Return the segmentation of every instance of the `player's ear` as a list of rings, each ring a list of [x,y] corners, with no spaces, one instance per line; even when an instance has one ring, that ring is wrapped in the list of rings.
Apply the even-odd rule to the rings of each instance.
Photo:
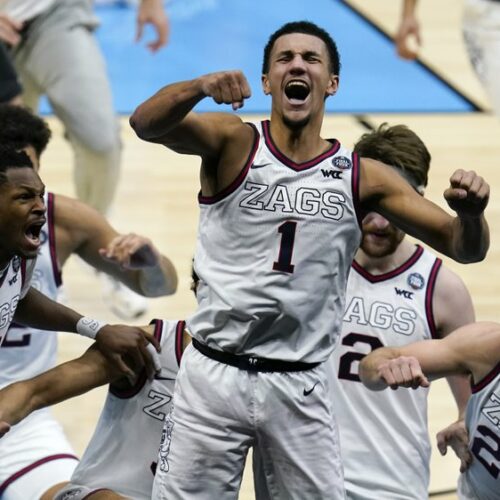
[[[326,91],[327,96],[331,96],[335,95],[338,89],[339,83],[339,79],[338,75],[332,74],[330,74],[330,76],[328,84]]]
[[[261,78],[262,85],[263,91],[265,95],[270,95],[271,91],[268,76],[267,74],[263,74]]]

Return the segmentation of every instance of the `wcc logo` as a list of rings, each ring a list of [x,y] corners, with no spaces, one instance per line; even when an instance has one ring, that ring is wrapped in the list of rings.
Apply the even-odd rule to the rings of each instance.
[[[399,287],[394,287],[397,296],[402,296],[406,299],[413,300],[413,296],[414,292],[412,292],[402,289],[397,288]]]
[[[342,179],[342,172],[340,171],[329,170],[321,169],[321,173],[322,172],[324,178],[328,178],[329,177],[333,179]]]

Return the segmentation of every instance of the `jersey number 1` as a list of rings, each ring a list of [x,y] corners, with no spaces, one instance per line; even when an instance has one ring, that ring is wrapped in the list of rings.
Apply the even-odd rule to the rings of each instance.
[[[278,231],[281,235],[281,242],[279,252],[278,260],[273,263],[273,270],[289,273],[294,273],[294,265],[291,264],[294,244],[297,222],[288,221],[279,226]]]

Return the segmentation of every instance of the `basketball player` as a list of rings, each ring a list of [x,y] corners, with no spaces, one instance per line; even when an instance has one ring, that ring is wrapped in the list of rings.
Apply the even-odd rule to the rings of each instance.
[[[177,280],[175,269],[169,260],[160,254],[148,239],[134,234],[119,235],[98,212],[79,201],[51,193],[45,193],[47,220],[41,230],[41,244],[38,252],[32,286],[55,301],[62,281],[61,268],[72,253],[77,254],[94,267],[110,274],[143,295],[152,296],[168,295],[175,291]],[[77,464],[73,451],[61,427],[47,410],[37,412],[15,428],[0,444],[0,495],[4,500],[47,497],[63,483],[68,481]],[[1,349],[9,348],[0,357],[0,388],[16,381],[32,377],[53,367],[56,361],[57,347],[57,334],[53,332],[42,332],[17,325],[11,325]],[[0,105],[0,142],[27,151],[38,171],[40,158],[50,139],[50,130],[46,122],[26,109],[15,106]]]
[[[490,188],[477,174],[458,170],[444,196],[458,216],[454,218],[420,196],[389,167],[370,159],[359,159],[335,140],[327,141],[320,136],[326,98],[337,93],[339,78],[339,59],[335,43],[325,31],[308,21],[287,24],[272,35],[265,49],[262,81],[264,92],[272,97],[271,119],[255,125],[244,123],[238,116],[228,113],[194,114],[193,107],[206,96],[239,110],[250,95],[248,83],[240,71],[218,72],[166,86],[139,107],[131,118],[131,125],[142,139],[163,144],[178,152],[201,156],[201,215],[194,267],[200,278],[197,311],[186,321],[194,342],[186,351],[175,388],[175,409],[164,425],[173,429],[168,455],[160,456],[152,497],[173,500],[207,498],[236,499],[248,448],[253,445],[261,455],[267,489],[274,499],[344,498],[343,478],[326,363],[337,341],[345,305],[345,290],[350,266],[361,237],[361,213],[376,210],[407,231],[457,260],[469,262],[485,258],[489,237],[483,213]]]
[[[41,243],[41,230],[45,222],[45,205],[43,200],[45,188],[26,153],[7,148],[0,150],[0,294],[1,301],[0,346],[6,337],[7,329],[13,321],[28,326],[45,330],[56,330],[74,332],[95,339],[100,348],[117,366],[123,373],[133,377],[133,372],[122,359],[121,355],[128,354],[140,365],[145,365],[151,375],[155,370],[152,357],[146,346],[148,341],[158,348],[156,339],[139,328],[120,325],[111,326],[90,318],[84,317],[72,310],[51,300],[29,285],[33,271],[36,256]]]
[[[427,424],[427,390],[372,393],[361,384],[358,373],[358,364],[365,354],[383,345],[402,346],[416,341],[444,337],[459,327],[474,322],[475,316],[471,298],[462,280],[454,273],[442,265],[442,261],[429,251],[405,239],[405,234],[381,215],[370,211],[363,219],[363,234],[360,248],[356,254],[348,280],[345,311],[339,344],[332,356],[334,375],[332,379],[332,395],[338,421],[347,498],[352,499],[428,499],[430,448]],[[416,134],[403,125],[388,127],[385,123],[378,130],[364,135],[353,148],[357,154],[389,164],[421,194],[426,186],[431,157],[425,145]],[[470,390],[466,377],[450,377],[449,382],[458,406],[459,421],[449,431],[466,438],[463,417]],[[394,463],[398,464],[398,473],[394,475]]]
[[[467,405],[465,421],[469,434],[469,448],[465,449],[452,437],[447,436],[439,447],[441,453],[445,454],[448,446],[452,446],[462,462],[462,471],[468,466],[460,477],[458,496],[464,500],[495,500],[499,498],[500,482],[500,324],[482,322],[462,327],[445,338],[415,343],[399,347],[387,347],[376,350],[364,358],[360,366],[360,377],[363,383],[372,390],[380,390],[389,386],[394,389],[398,387],[428,387],[430,378],[444,377],[454,373],[472,376],[472,394]]]
[[[184,329],[184,321],[155,320],[144,330],[155,334],[162,348],[160,356],[161,370],[153,380],[148,380],[145,372],[139,375],[134,385],[129,383],[93,344],[81,357],[58,366],[32,379],[12,384],[0,391],[0,435],[8,431],[0,443],[20,425],[20,421],[35,410],[76,396],[110,382],[109,392],[94,434],[68,485],[55,498],[59,500],[69,499],[76,500],[86,499],[99,500],[124,497],[136,500],[150,500],[151,492],[158,453],[158,447],[165,416],[171,409],[174,384],[183,350],[191,339]]]

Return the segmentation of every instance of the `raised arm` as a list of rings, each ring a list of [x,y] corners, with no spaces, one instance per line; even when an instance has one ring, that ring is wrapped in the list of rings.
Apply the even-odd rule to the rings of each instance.
[[[177,273],[171,261],[157,250],[152,241],[145,237],[133,233],[120,235],[99,212],[80,201],[63,196],[57,194],[54,198],[56,229],[56,240],[57,254],[62,264],[71,254],[76,253],[93,267],[114,277],[139,294],[149,297],[156,297],[175,293],[177,286]]]
[[[378,212],[409,234],[427,243],[435,249],[459,262],[467,263],[483,260],[489,247],[489,229],[483,213],[489,199],[489,185],[473,172],[458,170],[450,177],[450,186],[444,191],[444,196],[450,208],[456,212],[457,216],[452,217],[432,202],[417,194],[402,177],[396,174],[392,168],[377,161],[364,158],[361,162],[361,200],[365,209]]]
[[[231,104],[234,109],[242,108],[244,99],[250,97],[250,89],[244,74],[239,71],[228,71],[204,75],[196,79],[172,84],[164,87],[135,110],[130,119],[130,124],[140,138],[147,141],[160,143],[180,153],[197,155],[208,158],[220,157],[223,149],[229,139],[235,139],[246,128],[238,116],[227,113],[209,113],[199,114],[191,112],[195,105],[206,97],[212,97],[217,104]]]
[[[9,427],[21,421],[34,411],[60,402],[79,395],[99,386],[112,382],[122,376],[97,348],[94,343],[81,357],[62,364],[34,378],[9,385],[0,391],[0,423],[0,430],[0,438]]]

